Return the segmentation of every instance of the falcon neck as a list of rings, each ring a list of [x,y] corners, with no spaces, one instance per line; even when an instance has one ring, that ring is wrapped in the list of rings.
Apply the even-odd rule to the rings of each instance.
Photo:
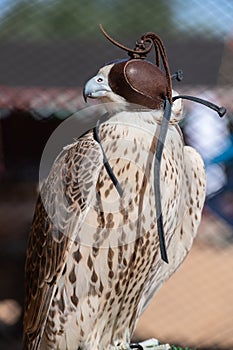
[[[161,122],[163,115],[164,110],[162,108],[159,110],[144,110],[146,109],[140,110],[140,108],[128,111],[122,111],[117,113],[109,119],[114,122],[126,122],[132,124],[136,124],[140,125],[140,124],[145,127],[145,123],[150,125],[150,128],[152,124],[156,125]]]

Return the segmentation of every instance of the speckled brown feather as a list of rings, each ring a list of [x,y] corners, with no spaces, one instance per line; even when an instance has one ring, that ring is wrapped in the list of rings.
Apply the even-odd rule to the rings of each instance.
[[[88,190],[92,192],[98,178],[94,176],[95,171],[98,173],[103,164],[103,159],[100,147],[92,137],[92,132],[83,137],[71,148],[65,151],[55,162],[48,179],[44,185],[42,190],[43,202],[39,196],[29,237],[25,273],[25,301],[24,332],[23,349],[38,349],[43,330],[53,296],[57,280],[62,272],[69,250],[73,243],[75,232],[69,232],[65,235],[61,232],[48,215],[45,209],[44,203],[50,206],[50,213],[54,210],[54,217],[60,214],[55,211],[59,208],[54,207],[54,199],[57,195],[56,184],[61,180],[64,175],[67,189],[65,194],[69,201],[69,208],[64,208],[64,210],[72,208],[70,213],[67,212],[70,217],[67,223],[67,231],[70,231],[70,223],[75,217],[75,221],[82,221],[82,217],[86,212],[88,203],[85,202],[85,198],[80,198],[81,191],[77,185],[78,180],[83,187],[84,179],[80,178],[75,162],[79,163],[80,158],[87,161],[90,157],[90,162],[89,173],[85,172],[83,175],[86,184],[91,183]]]

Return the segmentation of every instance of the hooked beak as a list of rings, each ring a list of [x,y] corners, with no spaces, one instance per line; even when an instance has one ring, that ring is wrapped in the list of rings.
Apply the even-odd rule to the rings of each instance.
[[[83,95],[85,102],[87,102],[87,98],[100,98],[106,96],[106,93],[112,91],[110,87],[106,78],[98,75],[88,80],[84,87],[83,91]]]

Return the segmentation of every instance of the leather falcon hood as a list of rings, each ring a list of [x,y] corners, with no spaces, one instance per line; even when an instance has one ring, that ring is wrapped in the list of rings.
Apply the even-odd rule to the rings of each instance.
[[[109,84],[113,92],[125,98],[128,102],[141,105],[151,109],[160,109],[168,93],[168,83],[166,77],[161,69],[150,62],[140,59],[130,59],[130,60],[114,64],[109,73]]]
[[[129,102],[142,105],[143,106],[150,109],[160,109],[167,98],[172,105],[172,88],[171,77],[165,48],[162,41],[158,35],[152,32],[149,32],[145,34],[137,41],[134,49],[128,48],[116,41],[107,34],[100,24],[100,29],[110,42],[128,52],[130,59],[117,62],[113,62],[113,66],[110,71],[108,79],[111,88],[113,92],[125,98]],[[156,57],[155,64],[146,60],[146,55],[151,51],[154,46]]]

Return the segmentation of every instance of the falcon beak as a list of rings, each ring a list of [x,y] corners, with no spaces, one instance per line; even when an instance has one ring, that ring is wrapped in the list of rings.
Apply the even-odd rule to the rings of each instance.
[[[112,91],[110,87],[106,78],[107,77],[105,77],[101,75],[97,75],[89,80],[85,85],[83,91],[83,95],[85,102],[87,102],[87,98],[100,98],[105,96],[107,92],[111,92]]]

